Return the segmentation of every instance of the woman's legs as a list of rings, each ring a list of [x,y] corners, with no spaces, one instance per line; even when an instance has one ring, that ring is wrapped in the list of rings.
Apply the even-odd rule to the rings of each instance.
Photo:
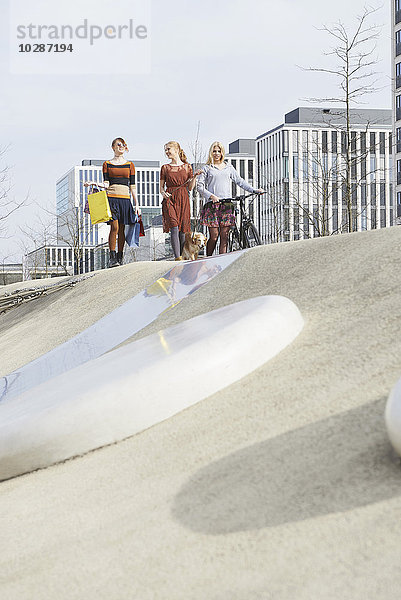
[[[117,255],[117,260],[121,266],[123,263],[123,252],[125,241],[125,226],[123,223],[119,223],[118,232],[117,246],[118,250]]]
[[[110,224],[110,229],[108,241],[109,243],[109,249],[110,251],[114,251],[116,250],[116,246],[117,234],[119,230],[119,224],[118,220],[112,220]]]
[[[209,239],[208,239],[206,248],[207,256],[211,256],[214,252],[219,234],[219,230],[218,227],[208,227],[209,231]]]
[[[220,226],[219,230],[220,236],[220,243],[219,252],[220,254],[228,252],[227,251],[228,235],[230,227],[231,226]]]
[[[180,249],[180,244],[179,231],[178,226],[174,226],[176,227],[171,227],[170,231],[171,233],[171,243],[173,251],[175,258],[177,258],[182,255],[181,254]]]
[[[123,252],[125,241],[125,225],[121,222],[118,227],[118,252]]]
[[[185,233],[180,231],[179,230],[179,235],[180,251],[180,255],[182,255],[182,252],[185,241]]]
[[[110,258],[109,263],[109,267],[119,266],[119,263],[117,259],[116,249],[115,251],[116,245],[117,233],[119,230],[119,224],[118,220],[113,220],[110,225],[109,240]]]

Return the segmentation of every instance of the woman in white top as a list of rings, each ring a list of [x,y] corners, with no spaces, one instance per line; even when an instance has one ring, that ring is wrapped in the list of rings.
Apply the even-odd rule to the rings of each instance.
[[[202,170],[197,183],[197,188],[205,202],[200,215],[201,223],[209,228],[209,238],[207,244],[207,256],[211,256],[215,249],[217,241],[220,235],[220,245],[219,249],[220,253],[226,253],[227,249],[228,231],[235,221],[235,217],[232,205],[223,203],[220,203],[220,199],[232,197],[232,182],[251,193],[261,193],[264,191],[255,189],[242,179],[232,165],[228,164],[224,161],[225,153],[224,147],[220,142],[216,141],[210,147],[207,163]]]

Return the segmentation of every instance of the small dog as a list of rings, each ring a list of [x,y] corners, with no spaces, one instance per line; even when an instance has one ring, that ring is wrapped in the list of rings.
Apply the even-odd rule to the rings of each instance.
[[[200,249],[206,246],[207,239],[205,235],[201,233],[197,232],[189,232],[185,234],[185,240],[181,256],[175,260],[197,260]]]

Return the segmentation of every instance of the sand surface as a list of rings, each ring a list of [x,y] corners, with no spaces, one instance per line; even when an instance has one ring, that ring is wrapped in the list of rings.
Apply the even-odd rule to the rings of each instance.
[[[388,393],[401,374],[401,273],[399,267],[401,248],[401,227],[384,230],[256,248],[242,257],[209,283],[133,337],[137,338],[218,307],[261,294],[282,294],[296,303],[306,322],[304,330],[289,348],[247,377],[193,407],[136,436],[71,461],[0,483],[0,598],[6,600],[132,600],[271,600],[391,600],[399,597],[401,586],[401,467],[391,450],[384,427],[383,412]],[[2,375],[60,343],[125,301],[170,268],[172,263],[138,263],[102,272],[54,298],[42,298],[0,317],[0,371]],[[148,381],[164,394],[163,382]]]

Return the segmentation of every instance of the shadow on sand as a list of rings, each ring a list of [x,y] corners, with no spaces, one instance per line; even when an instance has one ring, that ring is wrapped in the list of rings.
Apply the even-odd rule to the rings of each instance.
[[[175,519],[183,525],[195,531],[216,535],[265,528],[303,520],[330,513],[340,512],[382,501],[401,494],[401,471],[398,460],[394,459],[385,431],[383,415],[385,399],[371,403],[242,449],[205,467],[191,477],[175,497],[172,512]]]

